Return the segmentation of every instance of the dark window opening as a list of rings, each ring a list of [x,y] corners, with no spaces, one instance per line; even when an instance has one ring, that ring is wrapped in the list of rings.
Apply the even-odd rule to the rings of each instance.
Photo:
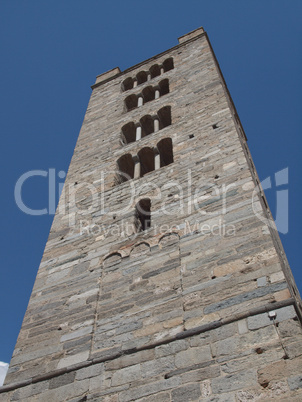
[[[136,205],[136,220],[135,222],[136,228],[138,232],[148,230],[151,226],[151,200],[148,198],[144,199],[141,199]]]
[[[154,132],[154,122],[153,118],[149,115],[145,115],[147,116],[143,116],[140,120],[140,124],[142,128],[142,137],[144,137]]]
[[[139,85],[147,81],[147,73],[144,71],[142,71],[138,73],[136,77],[137,77],[137,81],[138,85]]]
[[[159,88],[160,96],[162,96],[168,93],[169,93],[169,81],[170,80],[166,79],[159,82]]]
[[[140,175],[142,177],[146,174],[154,170],[155,168],[155,164],[154,151],[149,147],[143,147],[138,153],[138,155],[140,163],[141,170]]]
[[[169,106],[165,106],[157,112],[158,117],[160,122],[160,129],[164,128],[170,125],[171,125],[171,107]]]
[[[133,95],[128,96],[125,100],[125,102],[126,110],[129,111],[137,107],[138,103],[138,100],[137,96],[133,94]]]
[[[134,123],[132,122],[130,122],[128,123],[122,127],[122,133],[123,141],[127,144],[135,141],[136,139],[136,128]]]
[[[151,86],[149,86],[143,89],[145,90],[142,91],[142,95],[145,102],[145,103],[151,101],[155,99],[155,91],[153,87]]]
[[[130,77],[129,77],[123,81],[122,87],[123,91],[126,91],[133,88],[133,79]]]
[[[168,58],[170,59],[166,59],[163,63],[163,67],[165,72],[166,72],[174,68],[173,58]]]
[[[155,77],[160,75],[161,71],[160,72],[160,67],[156,64],[157,65],[153,65],[150,69],[151,78],[155,78]]]
[[[160,156],[160,167],[166,166],[174,162],[173,153],[172,138],[165,138],[158,142],[157,146]]]
[[[117,162],[118,172],[118,183],[122,183],[131,179],[134,177],[134,162],[132,157],[131,154],[125,154],[119,158]]]

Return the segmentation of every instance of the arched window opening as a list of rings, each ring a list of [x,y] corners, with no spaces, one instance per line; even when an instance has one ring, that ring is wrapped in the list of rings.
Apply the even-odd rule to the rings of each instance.
[[[155,77],[160,75],[161,71],[160,73],[160,67],[156,64],[157,65],[153,65],[150,69],[151,78],[155,78]]]
[[[161,129],[170,125],[171,125],[171,108],[170,106],[166,106],[159,110],[157,114],[160,121],[160,129]]]
[[[154,132],[154,123],[153,118],[149,115],[145,115],[147,116],[143,116],[140,120],[140,122],[142,129],[142,137],[144,137]]]
[[[136,140],[136,128],[134,123],[132,122],[130,122],[128,123],[122,127],[122,129],[123,139],[126,144],[133,142]]]
[[[126,154],[122,156],[117,160],[118,174],[118,183],[122,183],[131,179],[134,177],[134,162],[132,157],[131,154]]]
[[[136,77],[137,77],[137,84],[139,85],[147,81],[147,73],[144,71],[142,71],[138,73]]]
[[[138,232],[148,230],[151,226],[151,200],[148,198],[144,198],[146,199],[142,199],[136,204],[136,208],[135,215],[136,213],[135,225]]]
[[[154,154],[153,150],[149,147],[144,147],[138,152],[138,156],[140,161],[140,169],[141,167],[140,176],[142,177],[146,174],[154,170],[155,168]]]
[[[122,86],[123,91],[126,91],[133,88],[134,82],[133,84],[133,79],[130,77],[129,77],[123,81]]]
[[[125,102],[126,110],[129,111],[137,107],[138,105],[138,99],[136,95],[132,94],[133,95],[129,95],[125,100]]]
[[[173,58],[168,58],[170,59],[166,59],[163,63],[164,72],[166,72],[173,69],[174,67]]]
[[[166,166],[174,162],[173,155],[173,150],[172,139],[170,138],[165,138],[158,142],[157,147],[158,150],[160,155],[160,167]]]
[[[160,96],[162,96],[169,93],[169,80],[167,79],[165,79],[159,82],[159,86]]]
[[[151,86],[147,86],[149,87],[144,88],[142,92],[143,98],[145,103],[151,101],[155,99],[155,91],[153,87]]]

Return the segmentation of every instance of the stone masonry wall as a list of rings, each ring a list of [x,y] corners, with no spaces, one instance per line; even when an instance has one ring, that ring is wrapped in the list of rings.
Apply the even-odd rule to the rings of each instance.
[[[0,400],[61,401],[99,400],[110,401],[190,401],[301,400],[302,364],[301,352],[300,299],[276,231],[268,226],[264,218],[270,217],[261,188],[257,191],[258,178],[247,147],[244,133],[206,36],[201,29],[180,40],[181,44],[121,73],[117,69],[98,79],[94,87],[38,273],[4,386],[0,393]],[[154,147],[163,138],[172,138],[174,163],[117,186],[116,179],[116,161],[124,154],[136,155],[145,146]],[[135,142],[125,145],[121,141],[121,129],[127,122],[138,122],[142,116],[153,115],[164,106],[171,106],[172,124]],[[149,85],[156,85],[163,79],[168,79],[170,92],[129,112],[125,110],[124,101],[129,94],[138,94]],[[123,80],[173,57],[174,68],[131,90],[123,92],[121,86]],[[135,229],[135,206],[139,200],[147,197],[151,199],[151,228],[138,234]],[[268,312],[276,311],[276,317],[269,318]]]
[[[291,306],[276,310],[277,316],[276,325],[268,319],[267,314],[252,316],[200,334],[137,352],[68,372],[60,376],[21,388],[1,396],[1,401],[82,401],[86,400],[114,402],[121,401],[171,401],[175,402],[192,401],[242,401],[259,400],[300,401],[302,396],[301,337],[302,333],[293,308]]]

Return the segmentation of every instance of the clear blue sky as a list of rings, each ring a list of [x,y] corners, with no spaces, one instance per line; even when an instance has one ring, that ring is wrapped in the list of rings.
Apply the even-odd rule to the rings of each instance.
[[[51,168],[67,171],[91,92],[90,85],[94,83],[96,75],[118,66],[122,70],[176,45],[178,37],[200,26],[207,31],[248,138],[248,143],[261,180],[285,168],[289,167],[289,232],[281,238],[300,292],[302,288],[302,274],[300,266],[301,232],[301,187],[302,68],[302,4],[301,0],[262,0],[244,1],[240,0],[134,1],[66,0],[62,1],[2,0],[0,4],[0,63],[1,163],[2,186],[1,207],[2,213],[0,291],[0,361],[9,362],[23,318],[51,225],[53,216],[29,216],[19,210],[14,201],[14,187],[17,180],[23,173],[35,169],[47,170]],[[24,190],[24,200],[34,208],[44,208],[47,204],[47,181],[42,177],[29,181]],[[273,189],[266,193],[274,215],[276,194]]]

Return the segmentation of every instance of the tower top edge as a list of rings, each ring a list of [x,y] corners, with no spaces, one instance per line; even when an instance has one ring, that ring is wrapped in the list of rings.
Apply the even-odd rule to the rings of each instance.
[[[118,66],[106,72],[97,75],[95,83],[90,87],[93,89],[106,82],[120,75],[128,72],[151,60],[156,58],[184,44],[189,41],[194,40],[203,35],[205,31],[203,27],[200,27],[178,38],[178,45],[175,46],[150,58],[143,61],[135,65],[130,67],[123,71],[122,72]]]
[[[200,27],[196,29],[192,31],[191,31],[188,33],[179,37],[178,40],[179,44],[181,44],[200,35],[204,33],[205,33],[205,31],[203,27]]]

